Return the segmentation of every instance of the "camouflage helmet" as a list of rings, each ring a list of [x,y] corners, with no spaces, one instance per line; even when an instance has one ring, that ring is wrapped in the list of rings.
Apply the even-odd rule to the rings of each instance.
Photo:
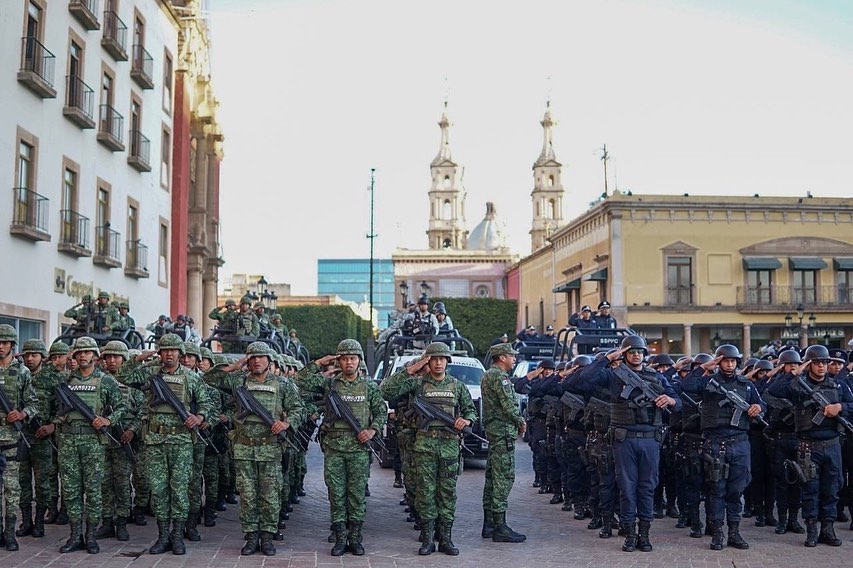
[[[208,348],[203,346],[199,348],[200,359],[208,359],[211,363],[211,365],[215,364],[214,356],[212,351]]]
[[[29,339],[24,342],[21,350],[22,354],[32,353],[36,353],[40,354],[44,357],[48,357],[47,347],[41,339]]]
[[[100,351],[97,342],[92,337],[86,336],[81,336],[75,340],[71,350],[73,355],[82,351],[90,351],[94,352],[96,356],[100,357]]]
[[[108,292],[104,291],[100,291],[98,295],[98,299],[103,298],[110,299],[110,296]]]
[[[235,300],[228,298],[225,302],[225,306],[236,306],[236,304]]]
[[[184,341],[177,334],[171,333],[167,333],[160,338],[157,344],[158,351],[166,349],[177,349],[181,354],[185,354],[185,348]]]
[[[18,343],[18,336],[17,332],[14,327],[8,324],[0,324],[0,341],[8,341],[14,343]]]
[[[83,303],[90,303],[92,300],[92,296],[89,294],[85,294],[87,295],[82,296],[81,301]]]
[[[445,357],[448,363],[452,361],[451,352],[449,348],[445,343],[439,342],[432,342],[425,348],[424,354],[433,357]]]
[[[255,356],[267,356],[272,362],[274,359],[274,353],[267,344],[261,341],[255,341],[248,346],[246,350],[246,355],[248,359]]]
[[[69,353],[70,349],[68,345],[60,341],[55,341],[57,342],[52,343],[49,349],[48,356],[58,355],[65,355]]]
[[[184,341],[184,353],[187,355],[193,355],[200,359],[201,355],[199,348],[197,344],[191,341]]]
[[[253,309],[266,308],[266,306],[260,301],[256,301],[254,305],[253,304]]]
[[[243,296],[240,300],[239,304],[246,304],[250,306],[252,305],[252,301],[250,297],[248,296]]]
[[[367,375],[368,371],[367,366],[364,360],[363,359],[359,361],[358,369],[359,373],[366,375]]]
[[[351,339],[345,339],[340,341],[335,352],[337,356],[346,355],[356,355],[363,359],[364,355],[361,344],[357,340]]]
[[[276,312],[273,312],[270,317],[271,321],[273,321],[277,320],[281,321],[282,318],[280,313]]]
[[[221,366],[228,366],[229,362],[226,356],[220,353],[213,353],[213,361],[214,367]]]
[[[106,344],[101,352],[101,356],[112,355],[118,355],[123,357],[127,360],[131,359],[127,346],[124,342],[117,340],[112,340]]]
[[[519,353],[508,343],[500,343],[490,347],[489,352],[489,356],[493,358],[503,355],[516,355]]]
[[[128,309],[129,311],[129,303],[124,301],[118,303],[120,304],[118,305],[119,309]]]
[[[142,351],[139,349],[128,349],[128,353],[129,357],[134,359],[140,355],[141,355]]]

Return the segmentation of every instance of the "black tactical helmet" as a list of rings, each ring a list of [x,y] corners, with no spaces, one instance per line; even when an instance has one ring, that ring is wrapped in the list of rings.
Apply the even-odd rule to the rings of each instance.
[[[800,357],[799,352],[793,349],[788,349],[781,352],[778,359],[778,364],[785,364],[792,363],[799,364],[802,362]]]
[[[561,361],[556,364],[556,370],[559,371],[564,371],[567,366],[567,362],[565,361]]]
[[[764,370],[769,371],[773,369],[773,365],[771,361],[762,359],[756,362],[754,366],[754,370]]]
[[[438,302],[434,304],[433,309],[433,313],[436,314],[442,314],[446,315],[446,310],[445,306],[443,302]]]
[[[555,369],[556,366],[554,360],[549,358],[550,359],[545,359],[540,362],[538,366],[541,368],[548,369]]]
[[[710,354],[704,353],[699,353],[693,357],[693,361],[691,365],[691,370],[708,362],[714,359]]]
[[[648,351],[646,340],[642,337],[638,335],[629,335],[624,338],[621,343],[620,348],[625,349],[625,348],[632,349],[642,349],[647,355]]]
[[[739,365],[742,358],[742,354],[741,354],[736,346],[729,344],[723,344],[718,347],[714,355],[714,358],[718,358],[721,357],[725,359],[730,358],[736,359]]]
[[[674,362],[671,357],[667,354],[659,354],[653,356],[650,363],[653,366],[663,365],[670,366],[674,365]]]
[[[744,364],[744,368],[745,370],[754,367],[758,360],[758,359],[754,357],[749,357]]]
[[[805,361],[823,361],[828,362],[830,359],[829,351],[825,346],[821,345],[812,345],[806,349],[804,358],[802,359]]]
[[[573,360],[572,364],[578,367],[583,367],[587,366],[592,363],[592,358],[587,355],[579,355]]]

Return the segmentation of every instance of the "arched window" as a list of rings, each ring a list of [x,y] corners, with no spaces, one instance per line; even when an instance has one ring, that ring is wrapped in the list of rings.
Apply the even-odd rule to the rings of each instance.
[[[451,180],[449,176],[450,175],[445,175],[443,184],[444,186],[444,188],[450,188],[451,186]]]
[[[451,239],[449,238],[445,238],[443,242],[443,248],[446,249],[450,248],[451,246]]]
[[[554,177],[553,175],[549,175],[548,180],[548,187],[553,187],[554,185]]]
[[[555,200],[552,199],[548,201],[547,210],[547,216],[550,220],[555,218]]]
[[[442,219],[448,220],[452,219],[452,207],[449,199],[444,201],[442,208]]]

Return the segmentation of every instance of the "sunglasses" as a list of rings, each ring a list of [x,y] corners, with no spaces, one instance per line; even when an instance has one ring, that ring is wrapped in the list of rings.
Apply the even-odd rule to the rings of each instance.
[[[632,355],[641,354],[641,355],[645,353],[644,350],[640,349],[631,349],[626,352],[626,353]]]

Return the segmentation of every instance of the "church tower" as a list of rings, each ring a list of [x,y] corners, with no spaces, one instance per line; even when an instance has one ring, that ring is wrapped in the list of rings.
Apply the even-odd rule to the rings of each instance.
[[[466,195],[462,182],[462,168],[452,161],[449,143],[449,131],[451,124],[447,115],[447,101],[439,123],[441,130],[441,145],[438,153],[431,163],[430,168],[432,182],[429,194],[430,210],[429,227],[427,233],[429,241],[428,248],[432,250],[453,249],[465,249],[468,233],[465,227],[464,203]]]
[[[561,172],[562,164],[556,160],[552,142],[552,130],[555,123],[551,116],[550,101],[548,101],[544,118],[540,123],[544,131],[544,138],[542,150],[538,158],[533,165],[534,187],[532,192],[533,216],[532,228],[530,232],[533,253],[546,245],[546,239],[563,224],[563,196],[564,192],[561,180]]]

